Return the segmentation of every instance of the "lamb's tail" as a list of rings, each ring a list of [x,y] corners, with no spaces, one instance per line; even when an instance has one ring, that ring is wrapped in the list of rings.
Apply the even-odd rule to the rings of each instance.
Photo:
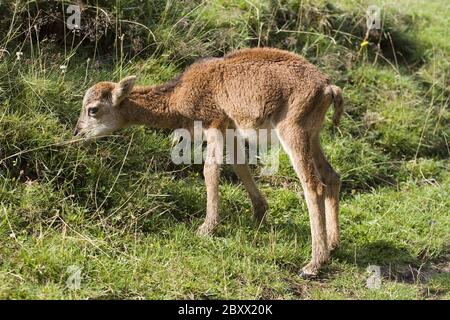
[[[338,128],[340,121],[341,117],[344,111],[344,103],[342,94],[342,90],[340,87],[333,85],[329,85],[327,86],[327,90],[328,92],[328,89],[332,96],[332,101],[334,106],[333,125]]]

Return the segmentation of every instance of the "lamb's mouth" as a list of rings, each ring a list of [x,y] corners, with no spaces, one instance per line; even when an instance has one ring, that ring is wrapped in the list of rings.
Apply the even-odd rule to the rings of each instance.
[[[79,130],[77,133],[76,138],[79,138],[87,140],[104,138],[110,136],[113,131],[114,130],[106,130],[90,129],[84,128],[86,129]]]
[[[93,131],[92,130],[80,129],[76,129],[74,130],[74,134],[73,136],[75,139],[86,140],[98,137],[93,133]]]

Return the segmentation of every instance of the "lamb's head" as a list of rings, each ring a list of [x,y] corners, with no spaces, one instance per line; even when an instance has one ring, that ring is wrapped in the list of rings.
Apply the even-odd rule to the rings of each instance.
[[[132,92],[136,77],[130,76],[125,78],[118,83],[108,82],[100,82],[88,89],[84,97],[82,109],[74,133],[75,137],[79,135],[88,138],[92,138],[107,135],[116,130],[121,128],[126,124],[119,109],[121,102]]]

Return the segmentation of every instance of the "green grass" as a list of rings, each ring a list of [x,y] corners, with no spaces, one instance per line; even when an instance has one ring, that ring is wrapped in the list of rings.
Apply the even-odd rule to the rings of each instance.
[[[449,5],[444,1],[403,0],[383,7],[386,22],[379,52],[373,43],[361,50],[359,46],[364,37],[364,15],[368,1],[343,0],[332,6],[321,1],[267,1],[240,1],[182,2],[148,0],[136,5],[135,0],[97,1],[113,18],[106,35],[80,43],[77,37],[45,39],[45,29],[26,35],[26,17],[53,3],[39,0],[30,2],[20,1],[15,16],[13,5],[0,4],[0,48],[9,51],[0,58],[0,258],[0,299],[189,299],[450,299],[449,256],[450,252],[449,95]],[[206,195],[200,166],[175,166],[170,159],[170,132],[139,127],[122,131],[110,138],[84,144],[70,143],[71,133],[78,116],[84,91],[92,84],[102,80],[117,80],[126,74],[137,74],[140,84],[153,84],[168,80],[198,57],[222,54],[236,48],[259,45],[275,46],[303,54],[331,76],[344,90],[346,112],[339,131],[332,130],[330,118],[325,122],[322,138],[325,152],[342,177],[341,212],[342,245],[316,280],[304,280],[297,274],[310,257],[309,219],[299,184],[285,154],[281,155],[280,169],[274,176],[258,176],[260,168],[255,168],[258,183],[268,198],[270,206],[267,224],[258,229],[252,218],[250,203],[241,185],[228,167],[224,168],[220,187],[222,223],[213,238],[196,237],[195,230],[204,220]],[[381,287],[373,290],[366,287],[368,265],[379,265],[383,273]],[[71,265],[81,269],[81,287],[70,290],[66,285]],[[395,48],[385,46],[388,33]],[[23,52],[20,62],[15,58],[18,51]],[[120,30],[127,36],[120,42]],[[86,12],[95,18],[95,9]]]

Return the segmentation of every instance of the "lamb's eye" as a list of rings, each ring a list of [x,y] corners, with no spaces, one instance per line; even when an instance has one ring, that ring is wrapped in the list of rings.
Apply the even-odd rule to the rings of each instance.
[[[89,108],[88,111],[89,116],[95,115],[98,111],[98,107],[91,107],[93,108]]]

